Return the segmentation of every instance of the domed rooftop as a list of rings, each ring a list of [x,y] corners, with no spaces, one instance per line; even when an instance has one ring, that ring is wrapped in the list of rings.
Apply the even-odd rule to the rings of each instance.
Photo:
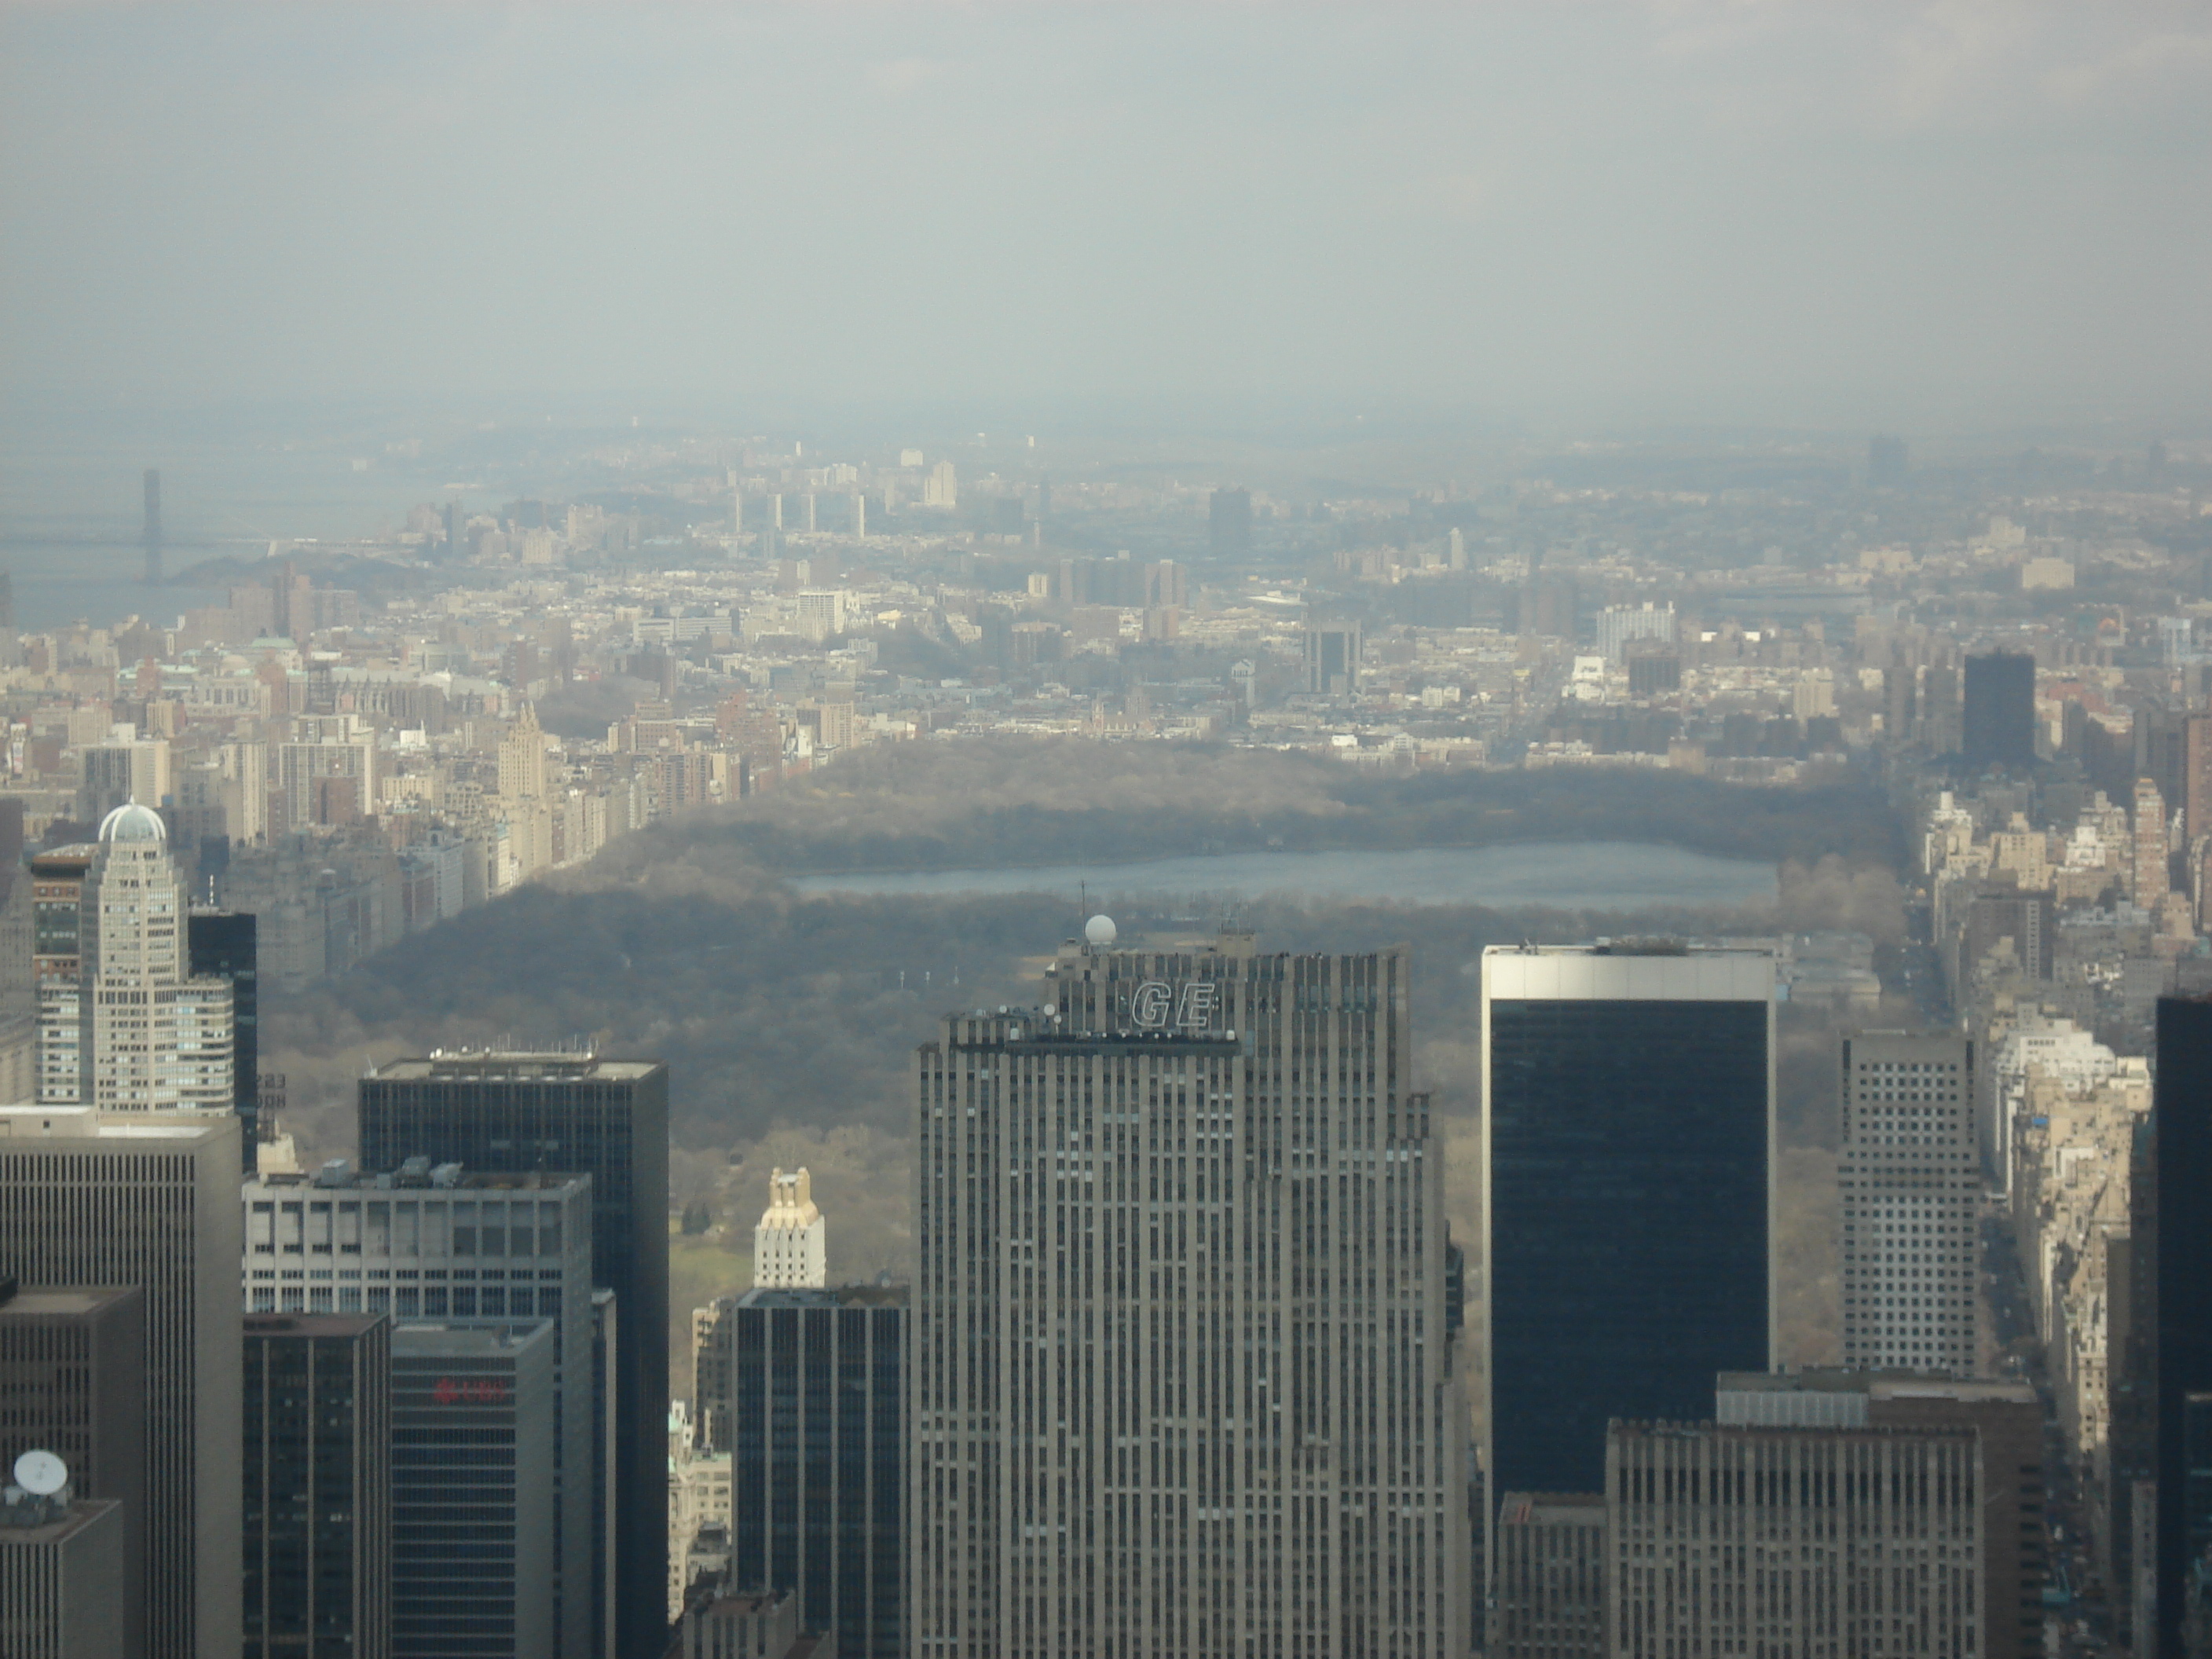
[[[102,821],[97,836],[100,843],[163,843],[167,837],[166,826],[157,812],[132,800],[110,812]]]

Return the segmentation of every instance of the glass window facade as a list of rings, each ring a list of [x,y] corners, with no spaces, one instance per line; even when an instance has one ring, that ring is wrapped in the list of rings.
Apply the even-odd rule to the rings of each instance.
[[[905,1650],[902,1581],[902,1287],[861,1286],[842,1291],[758,1290],[720,1302],[701,1331],[698,1374],[703,1449],[732,1455],[732,1566],[734,1583],[799,1593],[801,1626],[811,1631],[835,1630],[840,1653],[855,1659],[902,1659]]]
[[[1766,1369],[1769,1352],[1769,1010],[1763,1001],[1534,1000],[1496,1000],[1489,1006],[1490,1293],[1492,1491],[1569,1492],[1601,1490],[1610,1418],[1699,1422],[1710,1417],[1717,1372]]]

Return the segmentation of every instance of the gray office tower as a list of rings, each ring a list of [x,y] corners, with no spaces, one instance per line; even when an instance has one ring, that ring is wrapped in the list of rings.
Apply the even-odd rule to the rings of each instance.
[[[593,1282],[615,1294],[615,1629],[620,1655],[657,1653],[666,1633],[666,1416],[668,1409],[668,1074],[660,1062],[603,1060],[588,1054],[498,1052],[434,1055],[387,1063],[361,1081],[358,1147],[365,1167],[390,1170],[417,1156],[482,1170],[544,1170],[592,1176]]]
[[[1772,1351],[1773,963],[1765,952],[1650,945],[1491,947],[1482,956],[1480,1172],[1488,1241],[1486,1471],[1492,1492],[1601,1492],[1609,1419],[1703,1421],[1717,1371],[1766,1370]]]
[[[126,1588],[125,1525],[122,1506],[115,1501],[78,1498],[66,1480],[54,1495],[41,1495],[9,1484],[0,1494],[0,1651],[11,1659],[139,1659],[144,1649],[133,1644]]]
[[[552,1469],[544,1452],[553,1435],[553,1333],[550,1322],[450,1321],[398,1323],[392,1336],[392,1650],[403,1659],[539,1659],[554,1650]],[[623,1652],[658,1655],[666,1644]]]
[[[391,1325],[385,1315],[250,1315],[246,1321],[243,1409],[245,1451],[244,1659],[307,1659],[326,1653],[357,1659],[391,1659]]]
[[[1968,657],[1965,664],[1962,747],[1965,759],[1976,765],[2031,766],[2035,762],[2034,716],[2035,659],[2030,654],[1996,652]]]
[[[137,1285],[144,1298],[143,1408],[147,1469],[147,1648],[155,1659],[238,1659],[240,1650],[241,1316],[236,1287],[240,1242],[237,1200],[239,1120],[229,1111],[107,1112],[73,1107],[0,1107],[0,1261],[27,1288]]]
[[[242,1125],[242,1169],[250,1176],[255,1169],[258,1141],[258,917],[253,914],[195,907],[187,915],[189,973],[192,978],[222,978],[231,984],[233,994],[233,1098]]]
[[[1469,1649],[1464,1420],[1448,1281],[1441,1142],[1412,1077],[1407,954],[1258,955],[1249,934],[1226,933],[1216,947],[1118,951],[1102,917],[1051,964],[1046,1007],[955,1017],[918,1054],[908,1576],[911,1651],[927,1659],[1064,1656],[1463,1656]]]
[[[115,1515],[99,1529],[113,1533],[121,1580],[123,1650],[141,1656],[145,1642],[146,1460],[144,1393],[145,1295],[134,1287],[19,1290],[12,1279],[0,1279],[0,1479],[27,1450],[46,1450],[63,1460],[76,1498],[115,1505]]]
[[[1966,1376],[1978,1368],[1978,1223],[1982,1200],[1972,1042],[1952,1034],[1869,1031],[1843,1040],[1838,1174],[1843,1358],[1853,1368],[1899,1368]]]
[[[398,1319],[550,1319],[555,1329],[555,1437],[543,1449],[553,1468],[556,1515],[552,1659],[589,1659],[605,1652],[605,1528],[615,1510],[592,1478],[592,1327],[591,1183],[588,1177],[536,1173],[486,1175],[416,1160],[398,1171],[365,1176],[333,1160],[312,1177],[276,1173],[245,1182],[241,1192],[246,1223],[244,1291],[251,1312],[388,1314]]]
[[[2154,1196],[2144,1207],[2152,1224],[2148,1245],[2152,1309],[2136,1310],[2138,1322],[2149,1314],[2154,1416],[2150,1539],[2154,1642],[2138,1628],[2135,1651],[2164,1659],[2212,1654],[2212,1000],[2166,999],[2157,1007],[2155,1082],[2149,1157]]]
[[[738,1586],[799,1593],[800,1627],[834,1634],[840,1659],[904,1659],[902,1345],[907,1288],[866,1285],[835,1289],[762,1289],[720,1299],[694,1317],[698,1335],[696,1402],[702,1449],[731,1455],[731,1577]]]

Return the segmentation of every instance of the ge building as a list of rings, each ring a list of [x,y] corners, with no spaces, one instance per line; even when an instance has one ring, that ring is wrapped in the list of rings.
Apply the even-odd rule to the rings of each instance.
[[[1698,1422],[1708,1417],[1716,1372],[1767,1370],[1772,1348],[1772,962],[1765,953],[1656,943],[1579,947],[1490,947],[1481,959],[1481,1204],[1487,1228],[1489,1403],[1485,1470],[1492,1492],[1602,1492],[1609,1419]]]
[[[1260,955],[1249,933],[1171,951],[1119,951],[1103,917],[1052,963],[1045,1006],[959,1015],[917,1055],[917,1281],[915,1291],[908,1526],[912,1652],[934,1659],[1076,1654],[1462,1656],[1468,1650],[1466,1475],[1438,1142],[1412,1076],[1407,955]]]

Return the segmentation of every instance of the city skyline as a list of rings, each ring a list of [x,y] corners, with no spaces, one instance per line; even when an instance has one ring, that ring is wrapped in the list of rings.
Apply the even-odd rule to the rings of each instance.
[[[1486,0],[1486,4],[1080,6],[981,1],[307,7],[0,3],[0,1659],[1308,1659],[2212,1658],[2212,15],[2198,0]]]

